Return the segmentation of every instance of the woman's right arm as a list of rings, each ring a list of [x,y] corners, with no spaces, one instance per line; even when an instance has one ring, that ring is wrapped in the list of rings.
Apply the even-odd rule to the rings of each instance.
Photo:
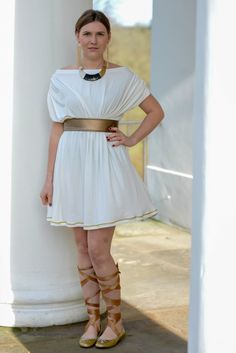
[[[57,149],[59,140],[64,130],[63,123],[53,122],[52,125],[50,137],[49,141],[48,160],[46,179],[42,190],[40,194],[40,195],[43,205],[47,205],[47,204],[51,205],[52,201],[53,185],[53,179],[54,167],[56,156]]]

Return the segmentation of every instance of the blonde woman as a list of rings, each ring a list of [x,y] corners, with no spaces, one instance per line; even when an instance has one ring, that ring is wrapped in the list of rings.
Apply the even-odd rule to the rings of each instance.
[[[80,339],[80,347],[90,347],[94,345],[99,348],[107,348],[115,345],[126,335],[122,321],[120,305],[120,271],[111,254],[111,244],[115,226],[120,223],[152,217],[158,212],[151,200],[145,185],[139,176],[129,158],[127,148],[135,145],[151,132],[160,122],[164,116],[163,110],[143,81],[129,68],[104,60],[106,50],[111,38],[110,22],[104,13],[90,9],[82,13],[75,26],[75,35],[82,54],[81,66],[75,64],[55,71],[51,77],[47,100],[50,117],[53,121],[49,144],[48,167],[45,183],[40,195],[43,204],[47,206],[47,219],[51,225],[72,227],[78,252],[78,267],[82,290],[89,317],[84,333]],[[132,136],[126,136],[119,128],[118,123],[124,113],[138,105],[147,115]],[[100,301],[101,292],[107,308],[107,325],[102,333],[101,329],[99,305]]]

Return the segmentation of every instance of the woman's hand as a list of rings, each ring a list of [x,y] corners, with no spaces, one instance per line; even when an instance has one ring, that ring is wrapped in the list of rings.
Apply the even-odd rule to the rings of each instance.
[[[112,146],[115,147],[122,145],[129,147],[131,147],[135,145],[136,144],[133,138],[130,137],[125,135],[120,129],[116,127],[112,127],[108,129],[112,132],[110,134],[106,136],[108,142],[112,142]]]
[[[47,205],[51,206],[52,204],[52,197],[53,189],[53,185],[51,181],[46,181],[40,194],[40,197],[43,205]]]

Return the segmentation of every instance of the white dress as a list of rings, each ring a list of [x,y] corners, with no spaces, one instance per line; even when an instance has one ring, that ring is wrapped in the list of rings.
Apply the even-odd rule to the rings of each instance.
[[[47,219],[53,226],[82,227],[87,230],[113,226],[121,223],[144,219],[153,216],[158,212],[151,199],[145,184],[137,172],[129,157],[127,147],[123,145],[112,147],[113,142],[106,139],[110,132],[80,131],[63,131],[58,144],[54,168],[52,205],[47,207]],[[103,77],[96,81],[87,81],[81,78],[79,70],[69,69],[59,69],[52,74],[47,97],[49,115],[54,122],[63,122],[66,116],[86,118],[99,118],[120,120],[125,112],[139,105],[150,93],[143,80],[127,67],[118,67],[116,68],[108,69]],[[86,73],[95,73],[100,70],[90,69]]]

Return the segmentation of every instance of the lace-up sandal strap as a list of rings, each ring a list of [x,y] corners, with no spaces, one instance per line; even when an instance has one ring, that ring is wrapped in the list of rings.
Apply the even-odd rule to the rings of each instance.
[[[83,286],[91,280],[92,281],[96,283],[98,283],[93,267],[84,268],[82,269],[77,266],[78,270],[81,275],[85,277],[85,279],[81,280],[80,279],[81,286]],[[96,303],[91,303],[90,300],[95,297],[100,293],[100,287],[92,296],[85,298],[85,304],[90,306],[91,307],[95,308],[99,308],[100,305]],[[91,274],[87,274],[86,272],[83,271],[90,270],[92,269],[93,271]]]
[[[99,308],[100,304],[99,306],[99,303],[91,303],[90,301],[99,294],[100,294],[100,287],[94,294],[84,299],[85,300],[85,304],[91,306],[89,307]],[[82,286],[84,285],[82,284],[81,284]],[[97,281],[96,282],[97,284]]]
[[[106,289],[105,287],[118,286],[120,285],[120,281],[118,276],[118,281],[113,285],[107,285],[104,283],[104,284],[101,282],[106,282],[109,281],[114,278],[117,277],[117,276],[120,272],[118,268],[118,263],[116,266],[118,270],[113,273],[109,275],[105,276],[100,276],[96,275],[96,277],[102,287],[104,287],[103,290],[107,290]],[[116,288],[119,289],[121,288]]]
[[[80,281],[80,282],[83,287],[89,280],[90,280],[96,283],[97,283],[97,280],[93,267],[86,268],[82,269],[78,267],[77,267],[80,274],[86,278]],[[90,269],[93,269],[93,271],[91,274],[87,274],[86,272],[83,272]]]
[[[109,293],[110,291],[115,290],[121,289],[120,284],[120,283],[118,280],[116,283],[112,285],[108,285],[100,283],[101,289],[103,294]]]
[[[109,275],[105,276],[96,276],[98,280],[104,282],[102,281],[107,281],[111,280],[111,279],[116,277],[118,273],[118,271],[115,272]]]
[[[89,301],[99,293],[98,291],[96,294],[92,296],[85,299],[85,304],[93,308],[98,308],[100,307],[99,303],[92,303]]]
[[[106,295],[111,291],[121,289],[120,284],[120,280],[117,276],[120,272],[118,268],[118,265],[116,265],[118,270],[112,274],[107,276],[97,276],[101,289],[103,297],[106,301],[107,305],[107,309],[109,310],[113,308],[113,306],[119,306],[121,302],[121,300],[119,299],[113,299]],[[103,283],[101,282],[106,282],[114,278],[117,277],[117,279],[115,283],[113,284],[109,284]]]
[[[107,297],[107,293],[108,293],[114,290],[118,290],[121,289],[120,285],[120,281],[118,277],[118,279],[115,283],[110,285],[109,283],[109,285],[101,282],[104,282],[102,281],[98,278],[103,297],[110,298],[108,297]],[[110,278],[116,277],[112,275],[112,277]],[[118,274],[116,271],[116,275]]]
[[[87,311],[89,315],[89,320],[86,325],[85,330],[86,331],[90,325],[94,326],[97,330],[98,332],[100,329],[100,313],[99,309],[94,309],[91,308],[87,309]]]
[[[80,268],[78,265],[77,267],[78,271],[82,271],[91,270],[89,269],[93,270],[93,271],[95,274],[94,270],[93,266],[92,266],[85,268]],[[86,275],[87,275],[87,274],[86,273]]]
[[[121,302],[121,300],[119,299],[113,299],[109,297],[106,297],[105,299],[108,311],[115,309],[114,307],[120,306]]]
[[[108,312],[108,319],[107,326],[109,326],[118,337],[121,333],[117,328],[116,323],[117,325],[117,323],[121,318],[121,314],[120,312],[116,313]]]

